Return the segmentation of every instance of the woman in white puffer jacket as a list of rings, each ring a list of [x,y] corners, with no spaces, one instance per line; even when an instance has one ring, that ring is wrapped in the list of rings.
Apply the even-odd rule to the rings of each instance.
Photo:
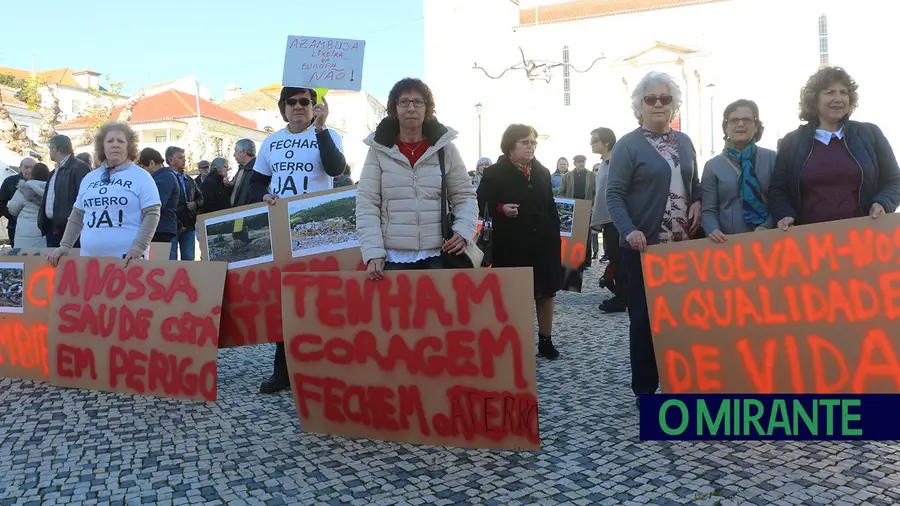
[[[382,279],[384,270],[442,269],[441,251],[462,255],[466,246],[474,240],[478,210],[477,197],[467,170],[458,150],[452,141],[457,137],[457,132],[439,123],[434,116],[434,100],[430,89],[421,80],[408,78],[396,83],[389,94],[387,116],[365,142],[370,148],[357,188],[356,222],[363,259],[367,264],[370,279]],[[452,238],[444,240],[441,228],[441,173],[438,155],[443,150],[449,204],[448,211],[453,213]]]
[[[17,218],[16,232],[14,240],[17,248],[46,248],[46,240],[38,226],[38,219],[40,212],[41,204],[49,177],[49,169],[44,163],[37,163],[23,173],[23,177],[20,181],[16,192],[8,204],[9,213]]]

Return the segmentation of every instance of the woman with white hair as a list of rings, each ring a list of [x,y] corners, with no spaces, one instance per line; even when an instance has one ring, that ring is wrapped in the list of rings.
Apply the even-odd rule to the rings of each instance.
[[[649,245],[688,239],[700,229],[701,193],[694,147],[689,137],[669,127],[681,104],[681,92],[675,81],[665,73],[649,72],[638,84],[632,95],[632,108],[640,126],[617,141],[610,157],[607,203],[612,220],[620,232],[621,258],[626,276],[626,298],[630,321],[630,354],[632,373],[632,389],[636,397],[636,405],[640,407],[640,394],[654,394],[659,384],[641,264],[641,254]]]
[[[476,164],[476,169],[472,175],[472,183],[474,188],[476,191],[479,186],[483,177],[485,169],[493,164],[490,158],[486,157],[480,157]]]

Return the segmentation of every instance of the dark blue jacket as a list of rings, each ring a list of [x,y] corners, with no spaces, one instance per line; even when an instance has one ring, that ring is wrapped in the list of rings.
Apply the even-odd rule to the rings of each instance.
[[[862,180],[859,195],[859,206],[863,215],[868,215],[872,204],[879,203],[887,213],[893,213],[900,204],[900,168],[890,145],[880,128],[873,124],[853,121],[845,118],[843,122],[844,142],[862,170]],[[813,121],[784,136],[777,153],[774,171],[768,194],[769,211],[776,223],[787,216],[796,219],[800,204],[800,178],[802,170],[814,146],[816,125]]]
[[[160,197],[161,205],[160,219],[157,228],[157,232],[176,234],[178,233],[178,225],[176,211],[179,200],[179,183],[174,171],[168,167],[162,167],[153,173],[153,178],[157,185]]]

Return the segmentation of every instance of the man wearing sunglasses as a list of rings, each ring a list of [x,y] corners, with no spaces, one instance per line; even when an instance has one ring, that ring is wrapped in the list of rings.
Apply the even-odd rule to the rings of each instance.
[[[316,90],[294,87],[284,87],[281,92],[278,104],[282,117],[288,123],[285,128],[267,137],[260,146],[250,179],[250,196],[252,202],[264,201],[272,205],[279,199],[332,189],[334,178],[342,174],[346,166],[340,135],[325,127],[329,111],[325,98],[318,104]],[[261,384],[260,392],[266,394],[274,393],[290,388],[283,341],[276,344],[276,350],[273,375]]]

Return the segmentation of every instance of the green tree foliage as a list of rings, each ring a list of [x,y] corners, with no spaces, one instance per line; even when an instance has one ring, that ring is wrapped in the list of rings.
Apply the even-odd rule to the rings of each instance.
[[[45,85],[44,79],[37,75],[34,75],[22,80],[21,84],[15,97],[28,105],[29,110],[36,111],[40,109],[42,104],[42,100],[39,89]]]
[[[25,85],[25,79],[17,78],[10,74],[0,74],[0,85],[18,89]]]
[[[355,229],[356,223],[356,204],[355,197],[347,197],[327,202],[315,207],[298,211],[291,214],[290,218],[290,222],[292,226],[297,224],[322,221],[333,218],[341,218],[346,221]]]

